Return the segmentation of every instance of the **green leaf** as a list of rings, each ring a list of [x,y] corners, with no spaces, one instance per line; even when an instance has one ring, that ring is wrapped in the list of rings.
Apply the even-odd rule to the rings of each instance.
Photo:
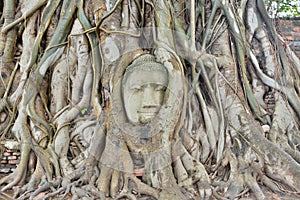
[[[85,108],[81,110],[81,113],[82,115],[86,114],[87,110],[86,108]]]

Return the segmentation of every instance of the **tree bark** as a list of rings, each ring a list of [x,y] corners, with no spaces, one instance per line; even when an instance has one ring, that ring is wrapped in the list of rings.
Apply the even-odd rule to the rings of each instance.
[[[238,2],[211,0],[170,1],[164,0],[147,1],[141,0],[93,0],[81,1],[77,0],[11,1],[5,0],[3,4],[3,9],[0,44],[0,69],[1,73],[0,88],[0,139],[13,138],[20,143],[21,160],[15,171],[0,180],[2,193],[16,187],[14,198],[32,199],[38,196],[44,199],[54,197],[62,199],[68,195],[73,199],[231,199],[247,197],[259,199],[276,198],[299,198],[300,185],[299,60],[291,50],[284,48],[284,42],[271,22],[262,0],[249,0]],[[138,68],[150,73],[156,70],[150,63],[163,68],[167,74],[167,85],[153,91],[162,91],[162,103],[151,120],[132,123],[125,107],[123,78],[134,61],[145,55],[150,55],[155,59],[142,61]],[[146,75],[142,82],[148,82]],[[140,92],[141,88],[134,89]]]

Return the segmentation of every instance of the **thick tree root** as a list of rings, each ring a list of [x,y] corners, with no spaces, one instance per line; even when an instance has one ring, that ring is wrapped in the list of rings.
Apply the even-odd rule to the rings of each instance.
[[[25,144],[27,143],[23,144],[21,150],[22,148],[21,155],[21,160],[19,164],[13,173],[0,180],[0,185],[7,183],[7,185],[2,188],[1,191],[4,191],[10,189],[15,186],[26,177],[27,169],[27,165],[29,158],[30,151],[30,147],[29,144]]]
[[[210,197],[212,193],[210,186],[210,179],[204,167],[198,160],[194,159],[191,155],[185,148],[181,141],[178,141],[174,143],[173,150],[174,151],[172,156],[175,161],[174,166],[174,172],[178,181],[178,185],[181,186],[185,187],[188,191],[193,192],[195,193],[193,194],[197,196],[199,195],[201,199],[206,199]],[[192,185],[197,184],[197,188],[196,188]],[[199,191],[195,192],[195,190],[196,189]]]
[[[43,195],[40,199],[65,198],[70,195],[72,199],[157,199],[161,200],[176,199],[209,199],[211,195],[218,199],[230,199],[243,198],[246,192],[255,199],[268,199],[266,188],[279,195],[292,194],[299,198],[300,187],[299,82],[300,61],[280,40],[266,13],[262,0],[250,0],[234,2],[228,0],[172,1],[164,0],[142,1],[118,0],[112,5],[102,0],[41,0],[6,0],[2,2],[3,11],[0,44],[0,89],[0,121],[1,139],[13,135],[21,144],[21,161],[13,173],[0,180],[1,190],[16,189],[15,197],[21,199],[35,199]],[[130,126],[129,132],[135,132],[136,141],[123,129],[130,116],[124,110],[123,91],[117,87],[132,60],[144,52],[156,55],[156,61],[164,65],[168,72],[168,86],[160,110],[149,125],[160,129],[155,137],[144,141],[144,129],[133,129],[137,124]],[[88,126],[99,124],[100,130],[88,132],[96,136],[82,144],[79,138]],[[115,142],[117,148],[111,148],[107,141],[119,134]],[[160,149],[160,141],[167,150],[152,155],[150,151]],[[135,153],[141,153],[144,160],[135,158]],[[18,61],[22,80],[18,81]],[[11,198],[0,191],[0,198]],[[38,159],[31,163],[30,154]],[[119,149],[125,152],[125,156],[119,156]],[[110,165],[118,159],[118,167]],[[124,30],[141,34],[127,34]],[[149,43],[141,48],[139,43]],[[271,127],[262,131],[261,126]],[[105,158],[111,163],[104,165]],[[122,120],[116,125],[117,118]],[[150,31],[142,29],[152,27]],[[140,174],[134,174],[138,169]]]
[[[159,194],[159,190],[157,190],[147,185],[137,178],[135,175],[123,172],[121,172],[102,166],[101,169],[101,173],[97,181],[97,185],[99,190],[107,197],[120,198],[125,195],[131,198],[133,197],[133,193],[134,191],[139,194],[143,194],[151,196],[158,198]]]
[[[41,165],[39,160],[38,159],[36,166],[35,165],[35,170],[33,174],[32,174],[30,179],[28,183],[23,186],[22,188],[18,188],[14,193],[14,196],[15,198],[22,194],[22,196],[25,195],[28,193],[33,191],[37,185],[37,184],[41,182],[42,178],[46,178],[42,176],[44,176],[44,172]],[[25,194],[24,193],[25,191]]]

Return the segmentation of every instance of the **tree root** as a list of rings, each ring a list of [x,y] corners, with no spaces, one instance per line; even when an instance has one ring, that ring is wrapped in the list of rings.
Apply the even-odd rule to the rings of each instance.
[[[86,185],[82,186],[82,190],[83,189],[87,191],[91,194],[97,199],[97,198],[103,200],[101,199],[105,199],[105,197],[104,193],[100,192],[99,191],[94,185]]]
[[[282,192],[278,186],[279,185],[275,184],[275,182],[265,175],[261,175],[260,180],[261,178],[262,183],[272,190],[273,192],[281,194]]]
[[[178,140],[175,144],[174,142],[173,151],[175,151],[172,156],[175,161],[174,166],[174,172],[176,176],[178,183],[179,186],[184,186],[188,191],[193,192],[195,196],[200,195],[200,198],[205,199],[209,198],[212,194],[210,186],[210,179],[203,165],[197,160],[192,157],[185,148],[183,144],[179,141]],[[193,186],[195,183],[197,184],[198,194],[194,191]]]
[[[217,186],[212,192],[212,197],[216,198],[218,200],[229,200],[229,199],[224,197],[217,193],[217,192],[219,189]]]
[[[14,196],[15,198],[21,194],[23,194],[22,196],[26,195],[28,191],[29,192],[34,190],[34,189],[41,180],[44,175],[44,172],[40,163],[39,159],[38,158],[36,166],[31,166],[36,169],[35,170],[32,175],[31,174],[30,180],[27,184],[15,191]],[[22,193],[26,192],[25,194]]]
[[[20,199],[33,199],[41,195],[46,195],[41,199],[66,198],[70,193],[73,199],[139,199],[154,198],[163,200],[174,199],[210,198],[211,194],[218,199],[234,199],[242,196],[249,191],[258,199],[266,199],[261,183],[276,193],[298,194],[300,190],[300,141],[298,120],[300,111],[299,90],[299,60],[292,54],[289,60],[284,53],[293,54],[283,47],[263,8],[262,1],[248,0],[235,5],[229,1],[206,1],[195,6],[195,0],[187,1],[128,1],[118,0],[112,8],[102,0],[89,1],[69,0],[41,0],[32,8],[24,5],[31,0],[15,1],[5,0],[1,21],[5,20],[1,31],[4,35],[0,40],[0,55],[3,67],[10,73],[4,72],[2,85],[6,90],[0,102],[0,133],[4,130],[3,139],[10,130],[21,145],[21,162],[12,174],[0,180],[4,191],[16,187],[15,197],[21,194]],[[129,136],[123,136],[123,130],[113,124],[116,119],[97,120],[102,116],[126,118],[121,95],[115,96],[114,92],[122,94],[122,90],[117,91],[116,83],[122,78],[128,65],[141,52],[155,53],[158,62],[162,62],[168,71],[169,86],[173,86],[177,90],[167,92],[161,107],[159,126],[166,124],[162,141],[167,148],[166,152],[150,155],[148,151],[158,144],[155,136],[149,149],[142,147],[144,163],[141,181],[134,172],[134,154],[141,149],[129,142]],[[131,31],[141,30],[141,34],[150,35],[145,46],[134,52],[132,48],[140,48],[134,42],[143,39],[137,35],[134,39],[115,36],[126,31],[114,31],[121,28]],[[94,131],[92,147],[87,150],[90,140],[83,145],[77,137],[88,126],[95,123],[101,124],[100,130]],[[271,114],[264,111],[266,104],[263,98],[266,91],[278,89],[275,110],[270,121]],[[115,62],[105,56],[117,52],[105,47],[110,38],[120,57],[130,48],[131,53]],[[119,156],[117,150],[108,146],[109,137],[117,132],[122,134],[116,141],[122,151],[126,152],[126,156]],[[15,92],[13,87],[18,77],[14,78],[18,70],[18,60],[21,52],[21,79]],[[105,158],[112,163],[119,158],[120,168],[102,163]],[[271,126],[268,137],[263,136],[261,124]],[[81,115],[87,120],[87,114],[91,116],[85,124],[76,119]],[[262,88],[253,95],[251,90],[256,86],[258,82]],[[37,157],[37,163],[30,161],[30,154]],[[32,15],[28,23],[20,24],[27,17]],[[26,178],[30,178],[28,183],[20,189],[18,185],[25,184]],[[143,33],[143,29],[153,26],[153,30],[147,31]],[[0,198],[10,198],[0,191]],[[189,81],[189,97],[185,80]],[[100,26],[110,26],[111,32]],[[16,67],[12,73],[12,66],[16,60]],[[116,103],[120,105],[112,115]],[[168,116],[169,108],[175,113]],[[20,48],[15,52],[16,41]],[[262,124],[254,122],[255,116]],[[8,84],[6,74],[11,76]],[[224,80],[219,80],[218,75],[223,76]],[[104,24],[109,17],[114,18]],[[15,105],[12,113],[10,105]],[[57,135],[52,134],[57,127]],[[45,84],[47,78],[51,85]],[[178,99],[172,100],[171,94]],[[70,149],[70,144],[77,144]],[[90,102],[94,109],[90,110]]]
[[[7,200],[14,200],[14,198],[13,198],[7,194],[3,192],[0,192],[0,199]]]
[[[64,192],[64,196],[71,192],[73,195],[73,199],[75,196],[82,197],[96,197],[104,200],[104,196],[99,194],[99,191],[94,186],[90,185],[86,185],[81,188],[83,189],[76,187],[81,185],[82,181],[80,179],[78,180],[73,180],[73,178],[75,179],[79,177],[83,174],[81,173],[82,174],[76,173],[75,172],[70,179],[67,177],[62,178],[60,177],[53,181],[48,181],[39,187],[34,191],[31,193],[29,192],[19,197],[19,199],[32,199],[38,195],[40,193],[48,190],[53,191],[46,195],[42,198],[41,199],[45,200],[55,196]],[[60,187],[56,190],[55,187]]]
[[[61,193],[64,189],[65,188],[60,188],[55,191],[46,195],[42,198],[38,199],[41,200],[45,200],[55,196],[56,195]]]
[[[120,200],[124,198],[128,199],[129,200],[137,200],[136,196],[130,193],[122,193],[118,195],[117,195],[115,199],[117,200],[121,199]]]
[[[109,197],[110,195],[109,190],[110,192],[110,184],[111,178],[113,171],[113,169],[112,169],[104,166],[102,167],[101,168],[101,172],[99,177],[97,181],[97,186],[100,191],[104,193],[106,197]]]
[[[250,189],[254,194],[257,199],[266,199],[266,197],[262,191],[256,180],[256,178],[251,175],[250,172],[251,171],[247,171],[244,175],[245,184],[247,184],[248,185]]]
[[[155,197],[156,198],[158,198],[159,194],[159,191],[155,189],[144,183],[132,174],[125,174],[125,179],[129,180],[129,179],[135,183],[137,187],[135,190],[140,194],[144,194]],[[135,188],[130,188],[128,189],[126,189],[130,191],[130,189],[134,189]]]
[[[53,187],[57,187],[61,184],[62,178],[57,178],[56,180],[49,182],[51,181],[49,181],[45,183],[39,187],[31,194],[29,199],[31,200],[40,193],[49,189],[52,189]]]
[[[97,181],[98,190],[102,193],[107,197],[111,197],[113,198],[120,199],[126,197],[130,199],[136,199],[133,192],[135,192],[139,194],[143,194],[155,197],[156,198],[160,197],[159,196],[159,190],[157,190],[151,187],[144,183],[134,175],[129,173],[122,172],[103,166],[101,168],[101,173]]]
[[[10,189],[14,186],[18,184],[26,175],[27,169],[27,163],[29,159],[30,148],[29,144],[25,143],[22,145],[21,152],[21,160],[19,164],[13,173],[0,180],[0,185],[7,183],[7,185],[2,188],[1,191],[4,191]]]

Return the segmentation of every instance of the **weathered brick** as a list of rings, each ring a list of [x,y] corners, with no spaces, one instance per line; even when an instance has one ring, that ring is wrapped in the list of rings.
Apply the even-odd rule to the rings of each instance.
[[[11,152],[5,152],[4,151],[3,156],[11,156],[12,155]]]
[[[293,35],[292,34],[288,34],[284,33],[282,34],[281,34],[283,38],[290,38],[288,39],[293,40]]]
[[[292,31],[300,33],[300,27],[294,27],[293,26]]]
[[[300,43],[299,45],[300,37],[300,19],[296,18],[298,19],[279,19],[276,24],[277,24],[277,27],[278,31],[283,38],[293,51],[294,50],[297,56],[300,57]]]
[[[300,47],[300,41],[294,41],[293,43],[295,47]]]
[[[17,160],[17,156],[8,156],[8,160]]]
[[[9,168],[2,168],[1,170],[0,168],[0,173],[8,173],[12,170]]]
[[[1,160],[0,163],[3,164],[7,164],[7,160]]]
[[[285,40],[292,41],[293,39],[293,37],[291,36],[285,36],[283,37]]]
[[[293,26],[297,26],[300,27],[300,19],[296,20],[293,20]]]
[[[293,24],[293,21],[289,20],[279,20],[279,24],[282,25],[286,25],[284,26],[291,25]]]
[[[294,37],[299,37],[300,36],[300,32],[291,32],[291,34],[294,38],[294,40],[299,40]]]
[[[21,153],[19,152],[15,152],[11,155],[20,156]]]
[[[14,164],[19,164],[20,161],[18,160],[8,160],[8,163],[11,164],[16,165]]]

